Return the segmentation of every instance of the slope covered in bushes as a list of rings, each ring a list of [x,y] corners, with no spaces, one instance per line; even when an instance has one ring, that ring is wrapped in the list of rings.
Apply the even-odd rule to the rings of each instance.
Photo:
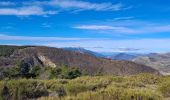
[[[34,99],[43,100],[162,100],[170,97],[170,78],[169,76],[163,77],[165,76],[157,76],[149,74],[138,74],[140,75],[128,76],[124,77],[120,76],[84,76],[73,79],[53,79],[49,80],[29,79],[5,80],[0,81],[0,94],[1,99],[20,100]]]
[[[30,46],[12,46],[4,45],[0,45],[0,57],[3,57],[1,56],[5,57],[9,57],[14,51],[28,47]]]

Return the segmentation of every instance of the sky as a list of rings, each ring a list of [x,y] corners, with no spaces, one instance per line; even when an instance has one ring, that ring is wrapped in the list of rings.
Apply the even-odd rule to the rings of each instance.
[[[56,47],[60,48],[63,47],[81,47],[86,49],[95,51],[100,52],[138,52],[142,53],[151,52],[170,52],[170,0],[0,0],[0,45],[38,45]]]

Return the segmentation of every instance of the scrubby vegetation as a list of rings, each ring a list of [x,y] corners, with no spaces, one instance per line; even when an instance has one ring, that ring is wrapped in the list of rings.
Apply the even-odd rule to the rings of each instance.
[[[21,49],[28,47],[29,46],[10,46],[4,45],[0,45],[0,58],[1,56],[8,57],[16,50]]]
[[[93,76],[89,76],[77,68],[64,66],[58,66],[54,68],[50,67],[29,66],[18,64],[18,66],[7,68],[1,68],[0,73],[0,100],[28,100],[32,99],[43,100],[162,100],[170,97],[170,77],[166,77],[157,75],[149,74],[142,74],[130,76],[106,76],[101,74],[97,74]]]
[[[26,66],[15,66],[17,67],[5,68],[1,68],[0,71],[0,78],[1,80],[6,79],[12,79],[25,78],[30,79],[28,78],[39,79],[57,79],[55,78],[60,79],[72,79],[78,77],[82,75],[82,72],[80,70],[76,68],[72,68],[64,66],[59,66],[55,68],[47,67],[42,67],[36,66],[32,67]]]
[[[150,74],[138,74],[140,75],[126,76],[127,77],[119,76],[84,76],[78,77],[74,79],[61,79],[59,78],[47,80],[35,79],[28,79],[4,80],[0,81],[0,94],[1,100],[25,100],[29,99],[48,100],[162,100],[166,99],[170,97],[170,77],[168,76],[157,76]]]

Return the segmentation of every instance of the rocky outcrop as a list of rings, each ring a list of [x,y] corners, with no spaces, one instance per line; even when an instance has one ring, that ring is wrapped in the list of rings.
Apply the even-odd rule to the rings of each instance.
[[[55,63],[54,63],[49,59],[46,57],[39,54],[38,57],[38,58],[43,64],[43,65],[55,68],[56,67]]]

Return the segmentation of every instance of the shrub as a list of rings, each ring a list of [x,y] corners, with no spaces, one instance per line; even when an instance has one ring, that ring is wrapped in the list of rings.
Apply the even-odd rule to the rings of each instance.
[[[56,78],[69,79],[73,79],[77,77],[80,77],[82,75],[81,71],[80,71],[76,68],[69,68],[65,66],[63,66],[61,67],[52,69],[51,72],[52,75],[51,76]]]
[[[6,68],[1,68],[0,71],[1,74],[0,77],[1,80],[7,78],[15,78],[16,76],[19,72],[19,67],[15,66],[16,67]]]

